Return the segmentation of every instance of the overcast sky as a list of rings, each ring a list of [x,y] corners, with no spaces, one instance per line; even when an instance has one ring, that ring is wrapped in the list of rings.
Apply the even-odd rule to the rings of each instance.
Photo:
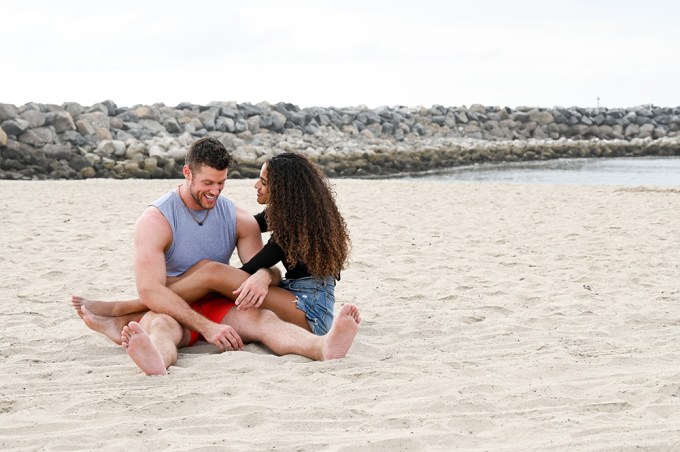
[[[680,1],[581,0],[381,1],[324,0],[310,1],[280,0],[216,1],[77,0],[47,1],[3,0],[0,6],[0,103],[24,104],[31,101],[43,103],[78,102],[87,106],[110,98],[121,107],[161,102],[173,106],[182,101],[203,104],[213,101],[293,103],[301,107],[322,106],[454,106],[477,104],[504,106],[597,106],[622,107],[641,105],[680,106],[680,25]]]

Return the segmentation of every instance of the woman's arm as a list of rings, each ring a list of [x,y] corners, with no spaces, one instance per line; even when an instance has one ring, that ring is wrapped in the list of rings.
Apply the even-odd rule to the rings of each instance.
[[[254,274],[257,270],[272,267],[284,259],[285,255],[281,247],[270,239],[268,242],[260,251],[241,267],[241,270],[243,270],[250,274]]]

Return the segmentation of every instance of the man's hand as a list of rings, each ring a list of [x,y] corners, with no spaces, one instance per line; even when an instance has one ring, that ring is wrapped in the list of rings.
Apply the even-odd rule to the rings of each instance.
[[[238,333],[230,325],[214,324],[207,333],[203,335],[207,342],[211,343],[217,347],[220,352],[240,350],[244,345]]]
[[[237,288],[233,293],[238,296],[235,301],[235,304],[238,310],[246,310],[259,307],[262,303],[268,292],[268,288],[272,281],[271,275],[267,269],[261,269],[252,275]]]

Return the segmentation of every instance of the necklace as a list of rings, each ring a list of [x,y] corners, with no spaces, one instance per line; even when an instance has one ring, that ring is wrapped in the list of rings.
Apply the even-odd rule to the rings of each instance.
[[[195,218],[191,211],[187,206],[183,200],[181,194],[180,188],[178,185],[177,191],[183,206],[192,219],[200,226],[202,226],[206,220],[210,211],[210,209],[206,209],[206,211],[205,215],[202,220],[199,221],[199,220]]]

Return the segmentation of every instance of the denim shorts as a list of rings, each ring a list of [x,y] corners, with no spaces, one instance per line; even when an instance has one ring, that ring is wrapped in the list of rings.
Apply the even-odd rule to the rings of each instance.
[[[334,277],[330,276],[325,278],[306,277],[295,279],[283,279],[279,286],[291,292],[296,296],[296,302],[297,308],[303,311],[313,333],[320,336],[326,334],[330,329],[332,325],[334,314],[334,290],[336,281]]]

